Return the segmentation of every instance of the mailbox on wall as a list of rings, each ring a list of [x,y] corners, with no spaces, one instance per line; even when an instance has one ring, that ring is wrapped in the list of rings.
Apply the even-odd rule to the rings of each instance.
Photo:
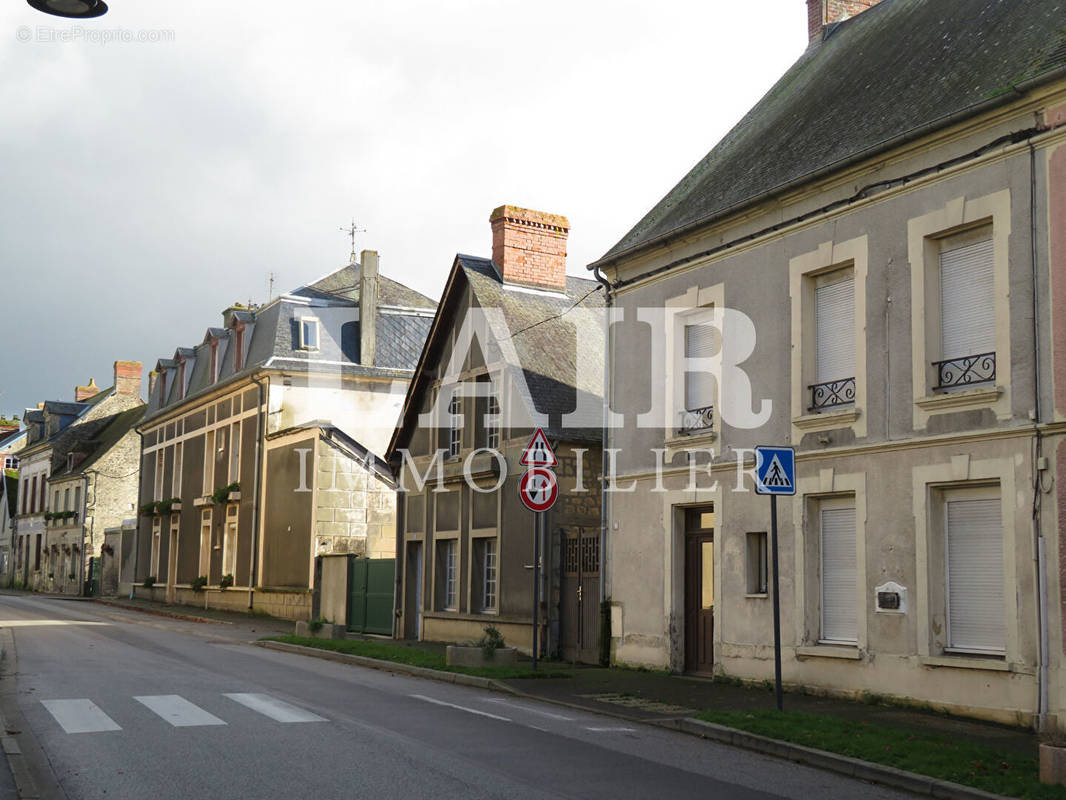
[[[894,582],[889,582],[875,588],[875,606],[878,613],[890,613],[905,614],[907,610],[907,589]]]

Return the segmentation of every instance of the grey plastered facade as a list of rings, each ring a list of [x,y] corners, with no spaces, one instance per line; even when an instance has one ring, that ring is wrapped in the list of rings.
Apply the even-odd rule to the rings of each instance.
[[[575,368],[583,348],[592,362],[603,363],[602,298],[594,282],[567,278],[567,292],[527,292],[506,286],[490,260],[461,255],[456,258],[388,456],[400,487],[397,593],[398,637],[464,643],[481,639],[485,626],[496,626],[508,644],[530,653],[533,645],[533,572],[535,515],[522,504],[518,486],[526,468],[518,462],[537,425],[542,424],[558,455],[559,500],[547,514],[542,573],[539,645],[543,654],[560,655],[573,636],[566,628],[566,603],[562,597],[565,541],[595,540],[598,554],[600,519],[600,429],[564,424],[565,415],[575,410],[582,394],[598,411],[602,406],[602,371],[579,377]],[[448,397],[458,396],[462,424],[456,429],[457,445],[451,448]],[[600,644],[594,640],[572,656],[593,661]],[[486,582],[485,548],[494,548],[495,577]],[[587,598],[598,630],[599,597]],[[448,577],[446,548],[453,548],[454,576]],[[498,414],[490,414],[489,397],[497,403]]]
[[[756,681],[773,677],[773,648],[770,593],[752,590],[748,535],[768,530],[768,502],[737,469],[752,469],[751,447],[785,443],[797,447],[798,495],[779,501],[784,680],[788,683],[848,694],[875,692],[1006,722],[1063,724],[1062,499],[1057,489],[1062,439],[1062,239],[1066,85],[1054,21],[1061,25],[1063,5],[889,0],[837,27],[824,43],[816,44],[734,132],[595,267],[613,284],[613,303],[626,322],[615,326],[610,344],[611,406],[626,422],[609,433],[609,447],[618,448],[618,484],[636,491],[609,493],[609,584],[615,661],[683,670],[685,651],[685,508],[714,509],[713,670]],[[993,499],[1000,513],[998,575],[979,591],[1002,594],[1002,646],[982,652],[953,646],[950,636],[946,506],[955,497]],[[990,243],[993,380],[943,388],[937,260],[953,237],[980,235]],[[755,349],[739,358],[751,390],[725,375],[716,389],[713,426],[697,435],[678,434],[679,322],[715,309],[735,309],[752,320]],[[812,397],[815,291],[823,277],[843,270],[854,285],[852,402],[818,408]],[[823,512],[838,503],[854,513],[853,632],[846,642],[827,638]],[[877,93],[850,85],[856,74],[884,75],[904,51],[916,73],[886,77]],[[660,344],[633,324],[640,308],[669,309]],[[901,609],[878,607],[877,588],[903,588]],[[839,126],[828,144],[807,142],[805,125]],[[1002,38],[977,57],[970,46],[994,33]],[[692,471],[684,464],[685,449],[702,450]],[[767,159],[742,179],[735,177],[752,158]],[[780,127],[787,118],[801,128],[796,139]],[[721,409],[739,388],[741,400],[729,414]],[[659,424],[636,423],[652,407]]]
[[[210,603],[233,608],[253,607],[283,617],[308,618],[315,556],[332,552],[391,556],[395,540],[395,493],[380,457],[392,432],[401,401],[432,316],[433,302],[376,273],[377,254],[365,250],[362,260],[255,309],[232,308],[224,312],[221,328],[209,328],[198,347],[178,348],[173,358],[161,359],[152,377],[148,417],[143,425],[141,507],[164,502],[140,517],[136,557],[137,593],[157,599],[202,604],[205,598],[191,584],[203,576]],[[359,296],[369,289],[376,292],[374,337],[368,340]],[[334,473],[362,475],[363,491],[334,494]],[[235,484],[239,487],[223,500],[224,489]]]

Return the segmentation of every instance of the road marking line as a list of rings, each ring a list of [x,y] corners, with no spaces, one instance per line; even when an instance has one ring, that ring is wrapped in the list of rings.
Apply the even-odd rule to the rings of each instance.
[[[7,627],[53,626],[109,626],[113,623],[106,622],[63,620],[29,619],[31,620],[0,620],[0,628]]]
[[[509,718],[447,702],[433,698],[413,693],[410,697],[418,699],[434,704],[464,711],[473,714],[507,722],[512,722]]]
[[[508,706],[530,713],[557,720],[564,721],[573,721],[575,718],[531,708],[526,706],[503,699],[486,699],[486,702],[490,702]]]
[[[41,700],[42,704],[68,734],[97,732],[121,730],[122,728],[89,699],[64,699],[62,700]]]
[[[162,695],[160,696],[137,696],[133,698],[147,707],[175,727],[205,726],[214,725],[226,725],[227,723],[195,705],[178,695]]]
[[[253,710],[279,722],[286,723],[326,722],[328,720],[313,713],[265,694],[249,693],[230,693],[223,695]]]
[[[635,732],[635,729],[626,727],[586,727],[584,729],[593,732]]]

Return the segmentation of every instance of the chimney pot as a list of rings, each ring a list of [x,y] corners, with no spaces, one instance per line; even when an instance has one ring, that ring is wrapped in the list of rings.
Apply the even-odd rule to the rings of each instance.
[[[566,290],[566,249],[569,230],[567,217],[508,205],[503,205],[494,210],[490,216],[493,238],[492,259],[504,283],[560,291]]]

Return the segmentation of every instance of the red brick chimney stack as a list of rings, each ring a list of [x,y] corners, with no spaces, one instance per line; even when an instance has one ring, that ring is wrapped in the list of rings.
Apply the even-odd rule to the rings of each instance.
[[[807,0],[808,10],[809,44],[813,45],[822,42],[824,27],[837,23],[855,16],[878,4],[879,0]]]
[[[132,396],[140,398],[140,391],[142,375],[142,366],[141,362],[123,361],[115,361],[114,366],[114,385],[116,394]]]
[[[566,288],[566,247],[569,229],[567,217],[505,205],[494,210],[490,216],[493,238],[492,259],[504,283],[564,292]]]

